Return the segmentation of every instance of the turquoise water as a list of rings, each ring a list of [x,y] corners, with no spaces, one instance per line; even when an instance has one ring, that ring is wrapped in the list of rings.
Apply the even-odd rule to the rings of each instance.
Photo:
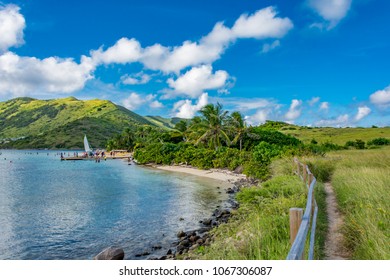
[[[0,259],[90,259],[108,246],[115,245],[124,248],[126,259],[136,259],[135,254],[147,251],[151,253],[147,258],[164,254],[176,239],[176,233],[180,230],[190,230],[200,228],[199,221],[209,216],[215,208],[227,199],[227,195],[216,187],[225,187],[225,183],[180,173],[169,172],[133,165],[121,160],[109,160],[98,163],[91,161],[61,161],[57,151],[16,151],[0,150]],[[163,248],[154,252],[151,247],[159,244]]]

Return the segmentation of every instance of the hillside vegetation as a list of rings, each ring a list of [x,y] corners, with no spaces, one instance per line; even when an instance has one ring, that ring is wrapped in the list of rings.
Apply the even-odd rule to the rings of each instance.
[[[158,116],[145,116],[144,118],[150,122],[158,127],[163,128],[173,129],[177,123],[184,119],[175,117],[173,118],[165,118]]]
[[[269,122],[264,126],[272,127],[285,134],[293,136],[301,140],[303,143],[308,144],[312,142],[318,142],[318,144],[332,143],[338,145],[345,145],[349,141],[361,140],[365,142],[368,142],[376,138],[390,138],[390,127],[369,127],[371,128],[353,127],[338,128],[332,127],[303,127],[280,122]]]
[[[83,148],[83,136],[86,134],[92,147],[105,147],[106,141],[127,127],[133,127],[137,125],[153,125],[147,119],[109,101],[99,100],[80,101],[72,97],[67,98],[50,100],[38,100],[30,98],[17,98],[4,102],[0,102],[0,147],[7,148]]]

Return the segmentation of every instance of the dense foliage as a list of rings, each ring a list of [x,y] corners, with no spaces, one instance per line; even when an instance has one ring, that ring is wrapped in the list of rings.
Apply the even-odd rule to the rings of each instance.
[[[268,167],[272,159],[287,155],[291,155],[304,152],[304,148],[301,142],[297,139],[268,127],[257,127],[247,126],[242,115],[238,112],[229,113],[223,109],[221,104],[208,104],[199,111],[199,115],[190,120],[181,120],[177,122],[173,130],[168,130],[145,125],[135,127],[127,130],[111,139],[107,144],[107,149],[127,149],[133,151],[135,159],[141,164],[151,163],[158,164],[179,164],[190,165],[201,169],[224,168],[261,179],[266,179],[269,175]]]

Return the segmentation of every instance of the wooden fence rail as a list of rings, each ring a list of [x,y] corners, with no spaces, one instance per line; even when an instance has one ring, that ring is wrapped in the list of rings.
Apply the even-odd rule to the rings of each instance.
[[[309,244],[308,259],[312,260],[314,256],[314,248],[316,224],[318,209],[314,194],[314,188],[316,183],[316,179],[309,169],[306,164],[300,163],[295,157],[294,162],[296,166],[296,173],[304,182],[308,189],[308,193],[306,207],[302,217],[302,209],[298,208],[290,208],[290,238],[292,245],[287,257],[286,260],[296,260],[303,259],[305,250],[305,246],[309,230],[310,228],[310,239]]]

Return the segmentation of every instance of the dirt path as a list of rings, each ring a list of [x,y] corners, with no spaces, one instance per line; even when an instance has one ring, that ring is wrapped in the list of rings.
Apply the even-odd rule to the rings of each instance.
[[[326,211],[328,216],[328,230],[325,243],[325,251],[326,259],[331,260],[342,260],[349,259],[349,255],[348,251],[344,248],[343,243],[343,236],[341,232],[341,227],[343,223],[343,216],[339,211],[335,195],[333,189],[332,185],[329,183],[325,183],[326,201],[327,207]]]

